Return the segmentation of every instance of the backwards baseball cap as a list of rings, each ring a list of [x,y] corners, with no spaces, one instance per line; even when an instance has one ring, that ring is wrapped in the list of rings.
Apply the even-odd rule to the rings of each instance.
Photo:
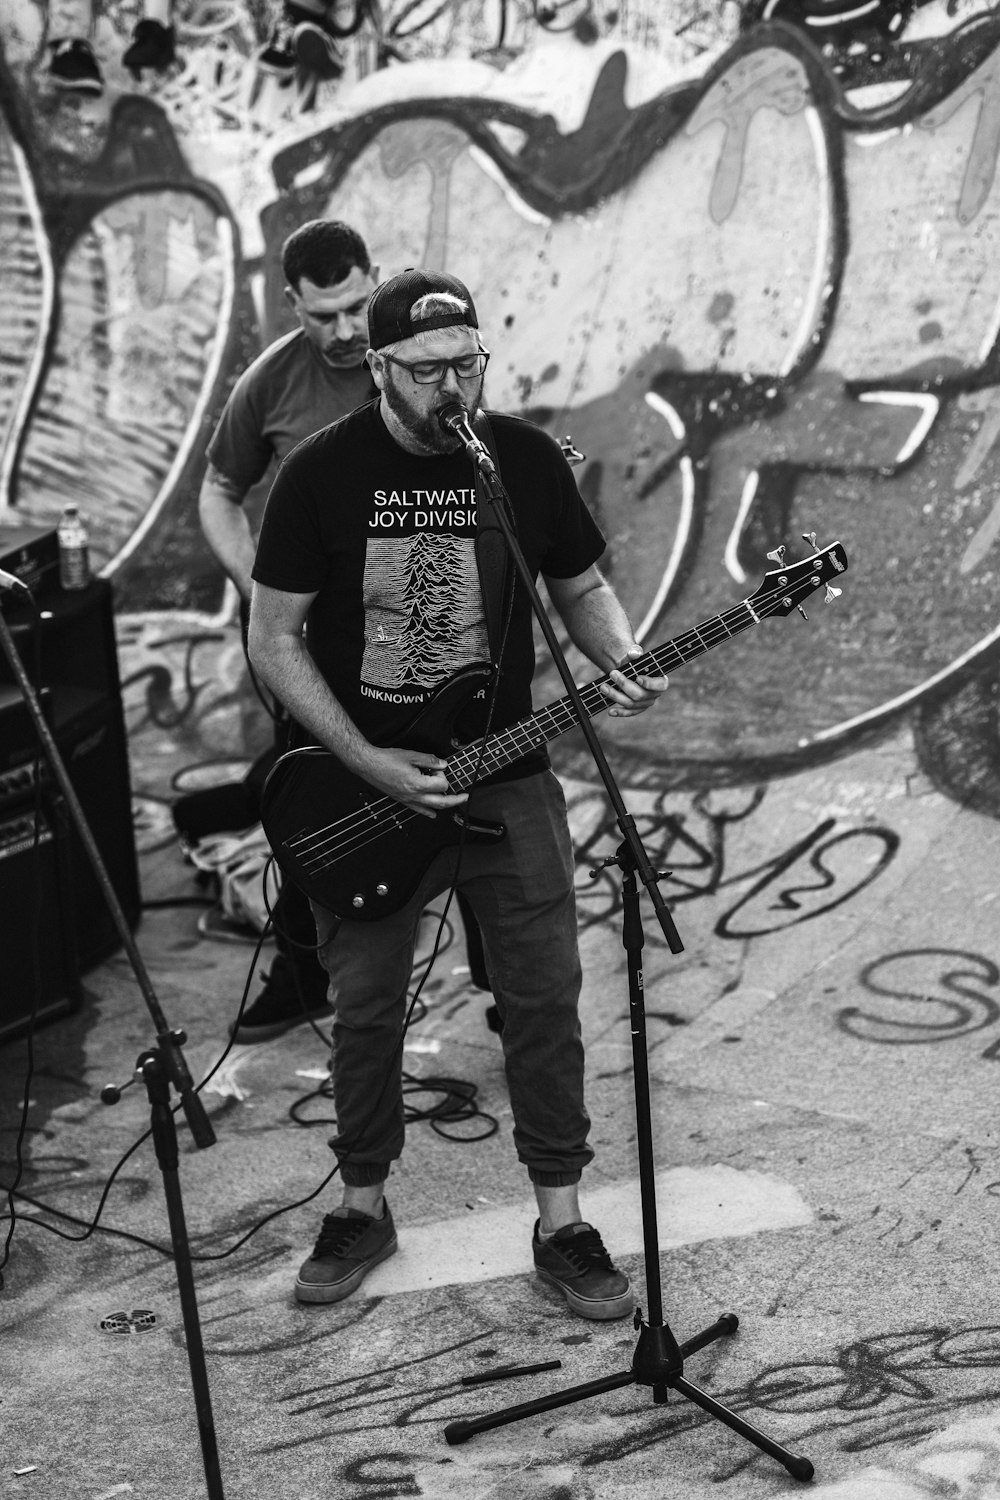
[[[416,333],[464,325],[478,330],[478,320],[470,292],[460,280],[444,273],[417,268],[409,268],[377,286],[368,301],[367,310],[369,345],[374,350],[413,337]],[[411,320],[410,309],[423,296],[444,293],[457,297],[467,304],[466,310],[454,309]]]

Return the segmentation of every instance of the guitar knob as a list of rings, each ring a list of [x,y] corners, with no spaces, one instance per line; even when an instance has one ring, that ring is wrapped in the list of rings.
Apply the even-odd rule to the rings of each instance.
[[[378,884],[376,887],[376,894],[385,897],[388,893],[388,886],[384,884]]]
[[[352,905],[355,909],[359,909],[363,908],[365,904],[365,900],[363,896],[357,893],[352,899]]]

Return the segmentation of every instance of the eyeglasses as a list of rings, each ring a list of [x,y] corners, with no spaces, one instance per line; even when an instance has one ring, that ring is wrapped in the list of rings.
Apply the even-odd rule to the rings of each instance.
[[[449,369],[453,369],[459,379],[469,379],[482,375],[485,371],[491,351],[483,349],[450,360],[431,360],[408,363],[385,353],[382,357],[388,362],[398,366],[409,372],[413,380],[419,384],[437,384],[444,380]]]

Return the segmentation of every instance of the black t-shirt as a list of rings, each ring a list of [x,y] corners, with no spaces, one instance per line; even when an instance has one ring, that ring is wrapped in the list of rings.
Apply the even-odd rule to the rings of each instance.
[[[361,731],[376,744],[408,744],[405,730],[438,686],[469,664],[491,660],[476,556],[477,508],[474,467],[466,452],[425,457],[407,453],[390,437],[375,400],[299,444],[281,466],[267,501],[253,572],[254,580],[279,591],[316,594],[307,616],[306,645],[324,678]],[[568,579],[586,571],[604,552],[604,538],[584,505],[559,444],[535,426],[517,417],[489,412],[501,475],[514,512],[518,541],[532,574]],[[532,611],[524,586],[517,582],[491,728],[503,728],[530,714],[534,659]],[[464,741],[483,731],[486,694],[469,705],[459,719],[459,737]],[[548,763],[543,749],[516,763],[496,779],[526,774]]]

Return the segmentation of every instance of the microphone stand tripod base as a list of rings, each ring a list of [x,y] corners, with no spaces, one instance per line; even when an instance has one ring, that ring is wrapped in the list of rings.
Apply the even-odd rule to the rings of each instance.
[[[456,1420],[446,1426],[443,1433],[448,1444],[454,1446],[481,1432],[634,1384],[650,1386],[655,1404],[666,1404],[673,1389],[782,1464],[791,1476],[806,1483],[814,1477],[814,1467],[809,1459],[792,1453],[683,1377],[683,1359],[719,1338],[737,1331],[738,1319],[734,1313],[722,1314],[716,1322],[679,1346],[666,1324],[647,1325],[637,1312],[636,1320],[640,1333],[630,1370],[571,1387],[542,1398],[512,1406],[482,1417]]]

